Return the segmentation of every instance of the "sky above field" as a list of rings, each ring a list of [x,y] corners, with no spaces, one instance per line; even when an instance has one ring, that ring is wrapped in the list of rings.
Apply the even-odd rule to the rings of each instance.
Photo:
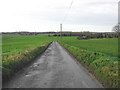
[[[60,29],[60,23],[64,24],[63,25],[63,31],[83,31],[102,32],[108,32],[112,31],[113,26],[117,24],[118,20],[118,1],[120,0],[72,0],[74,1],[70,0],[0,0],[0,32],[6,32],[23,31],[27,31],[34,32],[34,31],[38,32],[55,31],[59,31]]]

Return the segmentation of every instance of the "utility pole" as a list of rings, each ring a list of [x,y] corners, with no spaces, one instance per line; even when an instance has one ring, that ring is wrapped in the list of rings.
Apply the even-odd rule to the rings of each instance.
[[[61,42],[62,40],[62,24],[60,24],[60,32]]]
[[[59,41],[59,31],[57,29],[57,41]]]

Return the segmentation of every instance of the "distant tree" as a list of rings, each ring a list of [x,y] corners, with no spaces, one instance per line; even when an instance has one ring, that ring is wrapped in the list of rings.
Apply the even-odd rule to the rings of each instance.
[[[118,24],[114,26],[112,30],[112,31],[117,32],[119,32],[120,28],[119,30],[120,26],[120,24]]]
[[[114,37],[120,38],[120,23],[118,24],[113,27],[113,31],[116,32],[116,36]]]

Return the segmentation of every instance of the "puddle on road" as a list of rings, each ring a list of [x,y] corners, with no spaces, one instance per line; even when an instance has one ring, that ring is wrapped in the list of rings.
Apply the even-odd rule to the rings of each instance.
[[[27,77],[31,76],[29,73],[28,75],[24,75]]]
[[[35,63],[35,65],[34,63],[32,67],[37,67],[38,65],[38,63]]]
[[[40,74],[40,72],[38,71],[31,71],[33,72],[29,72],[24,75],[27,77],[28,77]]]

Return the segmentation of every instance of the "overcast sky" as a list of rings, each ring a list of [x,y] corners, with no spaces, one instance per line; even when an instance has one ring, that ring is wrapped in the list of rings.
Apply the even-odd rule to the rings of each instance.
[[[62,23],[63,25],[63,31],[84,31],[107,32],[111,31],[113,26],[117,24],[118,20],[118,1],[120,0],[73,0],[73,3],[71,9],[69,9],[69,7],[71,3],[72,0],[0,0],[0,32],[3,31],[1,32],[25,31],[36,31],[40,32],[51,31],[59,31],[59,24]]]

